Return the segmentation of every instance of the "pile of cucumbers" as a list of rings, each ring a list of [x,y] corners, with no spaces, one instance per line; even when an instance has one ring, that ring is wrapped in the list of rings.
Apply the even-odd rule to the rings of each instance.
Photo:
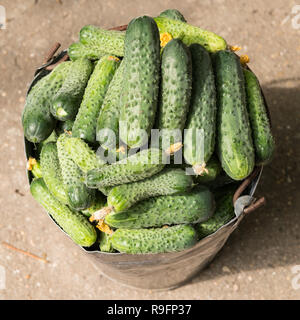
[[[171,252],[187,249],[203,238],[215,232],[235,217],[232,200],[237,184],[251,174],[255,166],[265,165],[271,160],[274,150],[274,141],[266,108],[259,83],[256,77],[230,48],[223,38],[213,33],[188,24],[180,12],[172,9],[164,11],[157,17],[142,16],[131,20],[126,31],[105,30],[89,25],[82,28],[78,42],[72,44],[68,49],[69,61],[62,62],[33,86],[27,97],[22,117],[25,138],[34,145],[34,151],[28,161],[28,167],[33,177],[30,188],[33,196],[46,210],[56,222],[78,245],[106,252],[121,252],[134,254]],[[158,129],[160,133],[157,144],[153,145],[152,129]],[[178,154],[182,155],[183,162],[178,163]]]

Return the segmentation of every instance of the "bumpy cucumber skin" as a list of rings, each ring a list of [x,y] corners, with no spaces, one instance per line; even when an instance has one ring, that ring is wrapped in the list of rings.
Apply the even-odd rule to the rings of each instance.
[[[101,209],[107,205],[107,201],[105,196],[99,192],[97,192],[95,198],[94,203],[88,208],[84,210],[81,210],[81,211],[84,215],[89,217],[90,216],[95,212]]]
[[[106,94],[103,103],[102,108],[97,121],[96,132],[96,137],[100,144],[104,149],[108,149],[113,150],[117,147],[119,138],[119,125],[120,111],[120,107],[119,103],[122,90],[123,82],[123,76],[125,64],[123,59],[113,78],[110,83]],[[115,139],[111,138],[110,132],[113,132]],[[112,131],[106,133],[107,129]]]
[[[215,52],[219,50],[224,50],[227,46],[226,41],[221,37],[212,32],[193,26],[181,21],[171,19],[164,17],[156,17],[154,19],[159,29],[159,33],[163,33],[167,32],[171,34],[173,38],[179,38],[188,46],[194,43],[197,43],[201,45],[210,52]]]
[[[216,156],[213,155],[208,162],[206,166],[208,173],[205,172],[203,175],[195,175],[194,174],[193,179],[195,183],[205,184],[210,183],[216,179],[221,173],[222,172],[222,168],[220,163]]]
[[[31,184],[30,187],[31,192],[36,201],[38,201],[59,225],[70,237],[74,242],[81,246],[89,247],[96,241],[97,235],[96,231],[94,227],[81,213],[70,210],[68,207],[60,202],[51,194],[43,180],[44,179],[34,179]]]
[[[53,195],[57,199],[64,204],[68,204],[69,200],[63,182],[58,156],[57,147],[55,142],[51,142],[44,145],[42,149],[40,157],[42,173],[43,173],[43,178],[46,185],[49,190]]]
[[[99,243],[100,251],[105,252],[113,253],[114,249],[111,243],[111,235],[107,234],[101,231],[99,239]]]
[[[165,17],[171,19],[178,20],[182,22],[187,22],[182,13],[175,9],[168,9],[160,13],[159,17]]]
[[[211,218],[204,222],[195,225],[195,228],[198,234],[198,237],[201,239],[217,231],[221,227],[227,223],[235,217],[233,205],[233,199],[234,191],[232,190],[225,194],[220,197],[216,199],[216,208],[215,212]]]
[[[108,30],[103,29],[90,25],[88,25],[83,27],[80,31],[80,42],[86,45],[94,47],[97,52],[103,52],[107,54],[110,54],[122,57],[124,56],[124,45],[125,33],[120,31]]]
[[[149,149],[143,150],[129,157],[114,163],[112,165],[106,166],[88,171],[87,174],[86,183],[89,188],[97,188],[113,186],[136,181],[142,180],[151,176],[159,172],[164,168],[165,164],[161,150],[153,148]]]
[[[246,104],[244,76],[239,58],[233,52],[227,51],[218,51],[213,56],[213,61],[216,78],[217,97],[218,105],[217,125],[218,137],[218,156],[225,172],[234,180],[241,180],[247,177],[253,170],[255,162],[255,157],[247,108]]]
[[[62,86],[59,90],[55,96],[51,105],[50,110],[53,116],[59,120],[63,121],[68,120],[74,120],[75,118],[84,93],[85,88],[91,73],[93,69],[93,63],[87,59],[83,58],[72,62],[71,68]]]
[[[192,86],[192,64],[190,51],[187,46],[178,39],[171,39],[164,48],[162,55],[161,72],[162,76],[158,112],[158,129],[168,129],[163,133],[163,137],[170,139],[170,143],[171,145],[182,141],[181,132],[183,130],[189,108]],[[171,132],[167,130],[179,129],[179,136],[175,135],[171,140]],[[163,145],[163,150],[167,149],[169,145]]]
[[[101,111],[103,102],[109,85],[120,63],[119,59],[113,56],[105,55],[97,63],[86,87],[83,98],[72,129],[72,134],[74,137],[78,137],[86,141],[91,144],[96,144],[96,129],[97,119]]]
[[[214,197],[207,187],[201,186],[188,193],[183,193],[175,195],[160,196],[151,198],[138,203],[133,207],[123,212],[112,212],[105,217],[105,222],[109,225],[116,228],[122,228],[133,229],[152,227],[160,227],[164,225],[187,224],[192,224],[202,222],[208,220],[213,214],[215,206]]]
[[[166,168],[166,169],[151,177],[147,179],[129,184],[125,184],[118,186],[114,187],[109,193],[107,198],[108,206],[112,206],[115,212],[123,211],[129,208],[139,201],[152,197],[163,195],[168,195],[175,194],[180,192],[184,192],[191,188],[193,183],[191,176],[185,174],[185,171],[178,169]]]
[[[275,142],[272,134],[269,120],[261,90],[258,80],[255,75],[251,71],[244,69],[244,73],[246,85],[247,103],[254,145],[255,146],[256,162],[257,165],[264,165],[270,162],[274,153],[275,146]]]
[[[148,229],[117,229],[111,237],[111,242],[113,247],[120,252],[124,253],[133,254],[158,253],[173,252],[184,250],[194,245],[197,240],[197,235],[195,229],[189,225],[179,225],[166,228]]]
[[[29,141],[35,143],[41,142],[47,139],[53,131],[56,122],[50,112],[50,107],[51,101],[62,85],[64,80],[70,69],[71,62],[64,62],[59,65],[48,75],[37,82],[28,95],[22,116],[22,123],[25,137]]]
[[[131,148],[139,147],[145,144],[152,128],[154,123],[158,97],[160,69],[160,38],[158,29],[153,19],[147,16],[142,16],[131,21],[128,26],[125,39],[125,67],[122,93],[120,103],[121,111],[120,120],[124,122],[128,130],[120,130],[120,138]]]
[[[67,137],[65,133],[59,136],[57,142],[58,156],[62,174],[63,179],[68,197],[68,201],[71,207],[77,210],[82,210],[87,208],[91,206],[94,201],[95,197],[95,190],[88,189],[83,182],[84,178],[82,173],[79,168],[66,152],[65,145]]]
[[[217,110],[216,105],[216,92],[213,69],[209,53],[200,44],[192,44],[190,47],[192,58],[193,74],[192,97],[188,117],[185,128],[191,130],[186,132],[184,138],[184,157],[186,162],[193,166],[198,164],[201,165],[209,160],[214,151],[215,143],[216,119],[216,114]],[[200,150],[195,150],[196,142],[196,129],[203,130],[203,146],[200,146]],[[203,148],[204,154],[199,151]]]
[[[80,42],[76,42],[76,43],[71,44],[69,48],[68,49],[68,54],[71,60],[74,61],[81,58],[86,58],[90,60],[97,60],[106,54],[97,46],[88,44],[86,45]]]
[[[69,137],[69,138],[65,140],[65,150],[68,154],[69,156],[84,173],[86,173],[90,170],[103,166],[105,163],[99,156],[98,158],[96,154],[89,146],[89,145],[79,138]]]

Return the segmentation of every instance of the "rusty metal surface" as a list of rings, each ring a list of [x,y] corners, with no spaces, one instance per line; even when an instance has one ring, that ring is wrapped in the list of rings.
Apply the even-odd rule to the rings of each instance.
[[[179,252],[175,252],[158,254],[139,254],[133,255],[121,253],[105,253],[100,251],[94,247],[88,248],[81,247],[85,253],[94,263],[100,272],[108,277],[125,285],[135,287],[147,289],[168,289],[177,287],[185,283],[198,273],[211,262],[217,253],[221,250],[229,236],[237,227],[246,214],[252,212],[266,203],[264,196],[256,201],[253,196],[262,172],[262,167],[256,167],[249,177],[242,181],[234,194],[233,201],[235,207],[236,217],[212,234],[199,241],[193,247]],[[56,43],[49,51],[46,57],[47,62],[36,71],[34,80],[30,86],[28,92],[37,79],[42,77],[46,70],[47,74],[51,70],[58,64],[68,59],[67,51],[63,51],[56,56],[53,56],[59,47]],[[33,154],[34,150],[33,144],[29,142],[25,138],[25,148],[26,158]],[[242,201],[242,206],[237,206],[238,201],[242,199],[247,196],[246,202]],[[114,30],[126,30],[126,26],[114,28]],[[250,194],[242,196],[248,189]],[[30,183],[32,177],[29,173],[28,178]]]

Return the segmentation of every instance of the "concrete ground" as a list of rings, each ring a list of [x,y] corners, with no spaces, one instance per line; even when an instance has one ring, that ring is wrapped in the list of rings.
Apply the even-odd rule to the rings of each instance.
[[[224,0],[126,1],[64,0],[60,1],[32,0],[5,0],[0,2],[6,9],[7,26],[5,30],[0,30],[0,124],[1,128],[0,147],[0,240],[41,256],[46,254],[50,263],[46,264],[0,245],[0,299],[233,299],[300,299],[300,224],[299,151],[300,135],[299,131],[300,77],[300,8],[295,6],[296,2],[288,0],[242,1]],[[135,16],[146,14],[155,16],[165,8],[179,8],[190,23],[213,31],[225,37],[229,44],[241,46],[251,59],[250,66],[257,74],[263,86],[272,116],[273,129],[277,144],[277,151],[273,163],[265,169],[257,194],[267,196],[267,206],[252,213],[244,219],[213,263],[190,283],[176,290],[156,292],[130,289],[115,283],[100,275],[89,260],[49,219],[30,195],[26,175],[22,130],[20,118],[24,103],[26,90],[32,78],[35,68],[40,65],[49,47],[58,40],[64,49],[77,39],[80,28],[86,24],[94,24],[105,28],[125,24]]]

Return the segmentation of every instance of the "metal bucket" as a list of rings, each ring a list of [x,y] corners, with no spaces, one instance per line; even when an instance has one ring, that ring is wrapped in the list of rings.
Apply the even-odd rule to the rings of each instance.
[[[177,287],[185,283],[211,262],[216,255],[222,248],[230,235],[237,227],[245,215],[253,211],[265,203],[265,198],[263,197],[256,201],[253,196],[261,176],[263,167],[256,167],[251,175],[242,182],[236,191],[233,198],[234,207],[236,216],[229,222],[214,233],[201,240],[192,247],[188,249],[178,252],[155,254],[139,254],[109,253],[101,252],[94,246],[90,248],[81,247],[85,253],[94,263],[101,273],[113,280],[125,285],[145,289],[169,289]],[[50,50],[44,64],[36,70],[35,77],[30,86],[27,93],[28,93],[33,85],[42,77],[48,73],[59,63],[68,59],[67,51],[63,51],[55,57],[54,55],[60,46],[57,42]],[[26,157],[34,156],[34,145],[24,138]],[[32,178],[31,172],[27,171],[29,184]],[[126,25],[114,29],[122,30],[126,29]],[[54,221],[49,214],[50,218]]]

